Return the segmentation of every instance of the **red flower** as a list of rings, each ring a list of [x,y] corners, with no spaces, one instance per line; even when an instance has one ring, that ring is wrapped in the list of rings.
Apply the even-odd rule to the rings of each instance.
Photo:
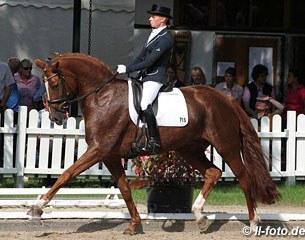
[[[182,185],[188,183],[194,183],[197,179],[202,177],[197,170],[193,169],[186,161],[173,151],[169,151],[158,155],[137,157],[138,158],[133,159],[133,166],[136,166],[135,172],[140,178],[144,179],[149,179],[150,185]]]

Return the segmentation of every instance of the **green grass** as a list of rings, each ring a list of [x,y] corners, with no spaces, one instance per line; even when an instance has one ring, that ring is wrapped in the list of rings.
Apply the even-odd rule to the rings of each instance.
[[[216,186],[210,194],[208,198],[206,203],[212,205],[246,205],[245,198],[243,193],[239,186],[233,183],[229,185],[227,183],[226,185]],[[282,196],[282,199],[275,204],[283,207],[283,205],[288,206],[286,205],[299,206],[305,206],[305,187],[304,183],[302,184],[298,184],[291,186],[283,185],[285,184],[278,185],[278,189]],[[136,203],[141,203],[146,204],[146,195],[145,190],[141,189],[142,190],[133,190],[132,192]],[[200,189],[195,189],[193,199],[194,201],[200,192]]]
[[[233,183],[235,185],[230,185],[216,186],[212,191],[207,199],[207,204],[218,205],[245,205],[245,198],[243,193],[239,186]],[[200,190],[197,190],[195,195],[194,198],[198,196]]]
[[[223,186],[215,187],[209,196],[207,200],[207,204],[220,205],[245,205],[246,203],[244,195],[242,191],[238,185],[229,185]],[[305,187],[304,183],[298,183],[298,184],[290,186],[283,184],[278,184],[278,191],[282,194],[282,198],[275,204],[280,206],[284,205],[305,206]],[[196,193],[194,197],[198,195],[199,191],[200,190],[196,190]]]
[[[238,184],[234,182],[230,183],[220,183],[216,185],[216,186],[210,194],[207,200],[207,204],[216,205],[245,205],[245,197]],[[283,205],[300,206],[305,206],[305,182],[300,182],[295,185],[289,186],[282,184],[278,184],[278,189],[282,196],[282,199],[275,204],[283,207]],[[109,187],[115,184],[113,183],[103,183],[98,180],[78,179],[80,180],[75,180],[66,185],[66,187]],[[141,204],[146,204],[146,194],[145,189],[140,189],[138,190],[132,190],[132,194],[135,202]],[[43,182],[39,179],[32,179],[25,183],[25,187],[29,188],[34,187],[41,187]],[[0,183],[0,188],[9,187],[14,187],[13,179],[3,179]],[[82,196],[82,198],[101,198],[104,196],[98,195],[92,195],[88,196]],[[194,194],[193,200],[195,200],[199,193],[201,189],[195,189]],[[79,196],[71,195],[70,198],[81,197]],[[56,198],[63,198],[63,196],[57,195]],[[27,195],[26,198],[37,197]],[[19,196],[10,196],[10,198],[15,197],[21,198]],[[66,194],[64,197],[66,198]]]

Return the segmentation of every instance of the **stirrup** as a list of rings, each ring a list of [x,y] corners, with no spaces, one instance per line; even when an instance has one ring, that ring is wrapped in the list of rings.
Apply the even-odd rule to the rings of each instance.
[[[161,146],[159,141],[156,139],[150,139],[148,142],[145,150],[149,153],[155,155],[153,154],[158,154],[160,150],[160,146]]]

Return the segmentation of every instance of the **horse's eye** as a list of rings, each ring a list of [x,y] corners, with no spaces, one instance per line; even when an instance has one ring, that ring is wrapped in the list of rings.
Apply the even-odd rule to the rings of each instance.
[[[50,87],[54,90],[58,90],[59,88],[59,84],[54,84]]]

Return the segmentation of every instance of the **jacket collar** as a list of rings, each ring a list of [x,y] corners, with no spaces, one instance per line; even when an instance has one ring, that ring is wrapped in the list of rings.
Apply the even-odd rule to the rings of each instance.
[[[166,27],[163,29],[154,37],[148,42],[146,42],[146,48],[148,46],[160,37],[166,34],[167,32],[167,27]]]

